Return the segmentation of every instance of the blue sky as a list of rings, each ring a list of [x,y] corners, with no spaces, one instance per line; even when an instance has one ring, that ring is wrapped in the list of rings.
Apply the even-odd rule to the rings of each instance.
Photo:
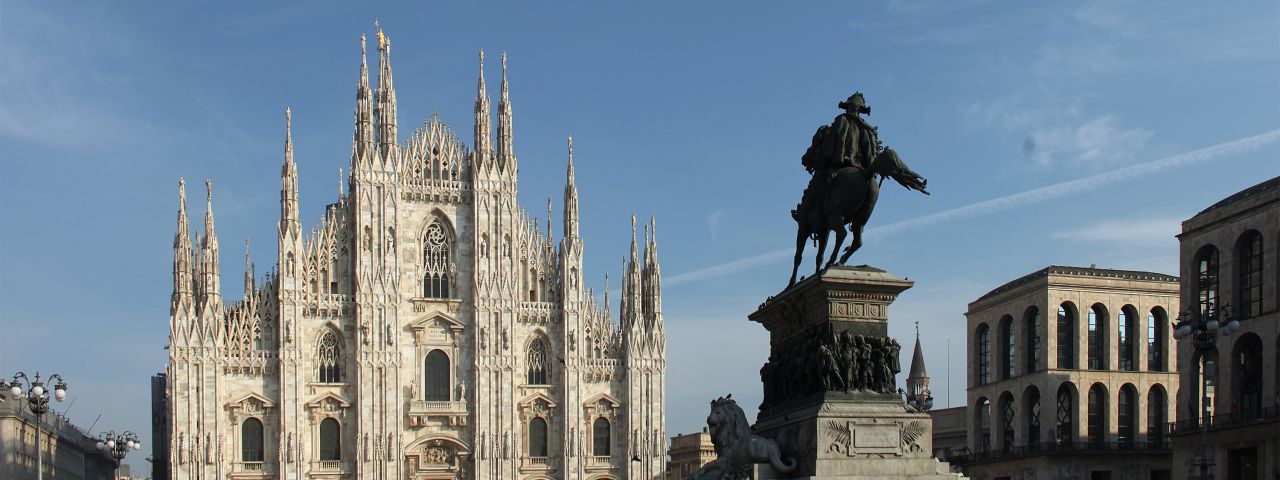
[[[19,370],[63,373],[71,385],[73,421],[102,430],[137,430],[149,442],[149,376],[164,367],[177,178],[212,180],[226,296],[240,297],[245,236],[260,273],[273,261],[285,106],[292,108],[303,217],[313,223],[338,192],[338,169],[348,165],[360,36],[379,18],[391,40],[403,131],[435,112],[469,138],[478,51],[508,52],[523,205],[540,216],[548,196],[556,197],[557,226],[567,135],[574,136],[588,279],[599,289],[627,250],[630,213],[658,218],[669,339],[668,428],[672,434],[700,428],[709,399],[731,392],[749,407],[759,402],[758,366],[768,354],[765,331],[744,316],[785,284],[795,227],[788,214],[808,178],[797,161],[814,129],[838,113],[834,105],[857,89],[865,93],[882,140],[929,180],[931,197],[885,185],[867,244],[849,263],[870,263],[917,282],[892,308],[890,332],[908,342],[918,320],[939,405],[964,403],[964,316],[967,302],[1010,279],[1054,263],[1177,273],[1178,222],[1228,194],[1280,174],[1280,6],[1274,2],[1011,2],[914,0],[879,2],[777,2],[660,4],[512,3],[351,6],[339,3],[218,5],[0,3],[0,376]],[[497,61],[489,61],[488,78],[496,98]]]

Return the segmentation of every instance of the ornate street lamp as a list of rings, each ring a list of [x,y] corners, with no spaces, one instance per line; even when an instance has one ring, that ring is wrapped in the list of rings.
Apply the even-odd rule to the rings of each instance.
[[[1215,465],[1208,443],[1208,425],[1210,421],[1208,387],[1208,371],[1209,353],[1215,349],[1217,338],[1230,336],[1239,328],[1240,322],[1231,315],[1229,303],[1221,306],[1222,316],[1226,318],[1227,322],[1220,322],[1218,310],[1214,308],[1213,303],[1209,302],[1203,307],[1207,315],[1201,315],[1199,311],[1191,310],[1181,312],[1173,326],[1173,334],[1175,341],[1190,338],[1195,354],[1200,357],[1201,397],[1201,452],[1199,461],[1193,465],[1199,466],[1201,479],[1211,479],[1210,468]]]
[[[126,455],[131,450],[137,450],[141,448],[141,443],[137,436],[133,432],[127,431],[118,435],[113,431],[109,431],[101,438],[97,444],[97,448],[105,454],[110,455],[114,460],[115,475],[118,479],[118,469]]]
[[[17,372],[10,383],[0,380],[0,385],[8,388],[9,395],[16,400],[25,398],[29,409],[36,416],[37,472],[37,479],[43,480],[42,449],[43,440],[41,430],[42,416],[49,411],[50,392],[45,388],[38,371],[33,379],[29,379],[23,372]],[[59,374],[53,374],[47,378],[51,381],[56,381],[52,395],[59,402],[64,401],[68,387]]]

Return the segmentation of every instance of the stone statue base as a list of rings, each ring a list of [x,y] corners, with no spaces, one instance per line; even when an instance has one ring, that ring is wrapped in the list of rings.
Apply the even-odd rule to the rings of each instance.
[[[899,479],[958,478],[947,464],[931,457],[932,418],[903,404],[892,376],[899,370],[897,344],[887,337],[887,308],[899,294],[913,284],[874,267],[836,267],[806,279],[766,302],[750,318],[770,330],[771,360],[762,370],[766,398],[753,429],[756,435],[776,441],[785,457],[797,462],[797,469],[784,475],[765,463],[757,467],[755,479]]]

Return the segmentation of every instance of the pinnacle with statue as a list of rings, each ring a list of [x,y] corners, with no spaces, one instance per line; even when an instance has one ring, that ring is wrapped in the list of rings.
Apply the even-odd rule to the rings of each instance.
[[[901,370],[901,344],[888,333],[888,306],[915,283],[868,265],[852,267],[843,265],[863,244],[862,233],[877,202],[883,180],[889,178],[906,188],[928,194],[925,178],[908,167],[893,149],[882,146],[877,129],[861,117],[871,113],[863,94],[858,91],[837,105],[844,111],[830,124],[818,127],[800,161],[811,176],[799,203],[790,214],[797,224],[796,249],[792,274],[786,289],[762,303],[748,318],[769,330],[768,358],[759,371],[764,395],[754,425],[747,425],[746,415],[729,394],[712,401],[707,423],[718,458],[694,474],[693,480],[836,479],[906,478],[913,479],[956,478],[947,464],[932,458],[932,422],[927,412],[927,382],[922,389],[915,384],[919,346],[918,338],[907,392],[898,387],[896,376]],[[817,244],[814,276],[796,281],[806,241]],[[828,257],[827,241],[833,231],[837,236]],[[847,233],[853,233],[852,243],[841,252]]]

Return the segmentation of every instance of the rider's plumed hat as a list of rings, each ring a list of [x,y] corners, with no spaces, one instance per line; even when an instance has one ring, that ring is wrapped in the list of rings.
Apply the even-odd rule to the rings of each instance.
[[[857,113],[867,114],[871,113],[870,107],[866,105],[865,98],[861,92],[856,92],[847,99],[837,105],[840,109],[852,110]]]

